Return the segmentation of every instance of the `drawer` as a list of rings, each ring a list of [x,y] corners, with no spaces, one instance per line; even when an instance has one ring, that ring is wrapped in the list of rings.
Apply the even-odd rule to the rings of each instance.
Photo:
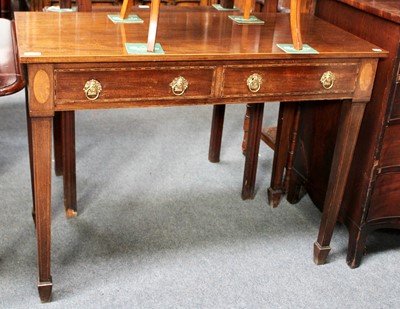
[[[383,174],[378,176],[375,182],[374,188],[372,193],[370,207],[367,220],[368,221],[391,217],[400,217],[400,173],[389,173],[387,174]]]
[[[262,96],[310,94],[343,93],[350,94],[354,92],[359,68],[358,63],[310,64],[307,63],[291,65],[286,63],[282,65],[257,65],[244,67],[240,66],[226,66],[224,72],[223,97],[237,97],[245,95],[252,96]],[[328,70],[334,74],[334,81],[332,87],[325,86],[330,89],[325,89],[321,82],[321,78]],[[249,90],[248,82],[252,75],[261,79],[261,85],[254,87],[253,91]]]
[[[399,84],[400,80],[400,65],[398,65],[397,74],[397,80],[396,80]]]
[[[386,128],[381,152],[380,161],[380,165],[382,168],[392,166],[400,166],[400,125],[391,125]]]
[[[395,88],[392,100],[391,99],[392,109],[390,117],[392,120],[396,119],[400,119],[400,82],[398,82],[395,84]]]
[[[173,67],[149,67],[115,68],[55,69],[54,73],[55,77],[55,104],[58,105],[75,103],[94,102],[104,103],[113,102],[158,100],[197,98],[208,98],[213,96],[214,86],[215,67],[202,66],[184,67],[175,66]],[[97,99],[94,92],[88,92],[88,98],[86,95],[84,89],[86,82],[94,80],[98,82],[96,90],[99,86],[101,90]],[[175,88],[175,94],[172,90],[171,83],[178,77],[183,77],[187,83],[187,88],[183,93],[179,88]]]

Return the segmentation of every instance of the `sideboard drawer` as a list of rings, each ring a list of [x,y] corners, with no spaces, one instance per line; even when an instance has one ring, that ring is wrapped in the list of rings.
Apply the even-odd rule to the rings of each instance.
[[[175,67],[144,67],[122,68],[66,69],[55,69],[55,101],[56,105],[76,103],[93,102],[93,101],[101,103],[109,102],[142,101],[158,99],[165,100],[171,99],[206,98],[212,97],[215,71],[215,67],[204,66],[186,67],[173,66]],[[88,98],[84,90],[86,82],[95,80],[100,89],[97,99],[94,94]],[[187,81],[187,86],[186,90],[173,92],[171,85],[174,80],[179,77],[183,77]]]
[[[382,218],[399,217],[400,215],[400,207],[397,206],[400,204],[400,173],[389,173],[380,175],[376,179],[370,202],[374,207],[369,207],[367,222],[375,220],[382,220]]]
[[[383,141],[380,160],[380,167],[396,166],[400,166],[400,138],[399,140],[400,132],[400,125],[389,125],[386,130]]]
[[[354,91],[359,69],[358,63],[310,64],[307,63],[291,65],[286,63],[281,66],[273,65],[264,65],[247,67],[235,66],[225,66],[224,75],[223,97],[237,97],[245,95],[252,96],[270,96],[288,94],[296,95],[299,94],[342,93],[350,94]],[[326,72],[332,72],[334,76],[333,85],[328,84],[323,87],[321,80]],[[259,88],[255,87],[250,91],[248,81],[254,76],[262,79]]]
[[[392,105],[392,111],[390,116],[391,120],[398,119],[400,118],[400,82],[398,82],[395,84],[394,97],[393,95]]]

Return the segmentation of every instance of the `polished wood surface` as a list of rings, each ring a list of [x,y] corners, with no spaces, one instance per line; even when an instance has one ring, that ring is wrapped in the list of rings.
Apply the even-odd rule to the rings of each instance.
[[[217,104],[214,110],[209,157],[211,161],[218,161],[220,148],[225,104],[249,104],[249,132],[243,179],[242,199],[253,198],[264,103],[277,101],[288,102],[308,100],[344,100],[337,149],[334,156],[333,172],[328,186],[331,194],[327,199],[318,241],[319,249],[315,255],[317,264],[325,262],[338,208],[344,195],[344,183],[363,112],[363,108],[369,100],[378,58],[386,56],[386,52],[377,50],[376,46],[347,33],[313,16],[304,15],[302,19],[303,40],[320,52],[312,55],[298,54],[286,54],[275,44],[291,42],[289,14],[259,14],[265,25],[237,25],[227,18],[233,12],[171,10],[165,15],[161,9],[158,26],[157,41],[163,47],[165,54],[150,53],[130,55],[126,52],[125,43],[146,43],[149,24],[149,10],[138,10],[134,12],[145,21],[141,24],[113,24],[103,12],[58,14],[32,12],[16,14],[16,24],[21,61],[26,64],[29,81],[28,124],[39,257],[39,294],[42,301],[49,301],[52,289],[50,266],[51,220],[51,123],[56,112],[63,112],[67,123],[75,110],[139,107]],[[334,72],[336,79],[333,86],[324,88],[320,78],[329,71]],[[67,158],[69,174],[75,168],[72,147],[65,147],[63,157]],[[101,83],[101,91],[93,85],[90,95],[83,90],[86,83],[93,79]],[[176,77],[187,79],[187,89],[173,88]],[[73,186],[65,189],[66,199],[71,198]],[[74,204],[68,210],[75,212]]]
[[[369,13],[400,24],[400,2],[397,0],[339,0],[337,1],[361,10],[367,13]]]
[[[320,58],[377,57],[383,54],[371,51],[375,46],[353,36],[344,44],[334,44],[343,39],[344,32],[330,24],[308,15],[302,18],[303,40],[320,52],[319,54],[303,56],[286,54],[277,47],[277,43],[291,43],[291,38],[288,15],[263,14],[259,15],[266,23],[262,26],[241,26],[228,21],[227,16],[233,13],[208,12],[203,14],[179,11],[173,14],[163,14],[161,9],[157,42],[161,44],[165,51],[164,55],[145,54],[141,55],[128,55],[124,47],[126,42],[147,42],[149,9],[140,9],[135,11],[145,22],[141,24],[114,24],[106,17],[106,13],[81,13],[78,18],[76,14],[54,14],[35,12],[16,13],[21,63],[51,63],[129,61],[176,60],[186,59],[197,60],[289,59],[308,58],[316,59]],[[51,28],[55,25],[64,30],[62,35]],[[28,54],[31,52],[40,52],[42,55]]]
[[[291,29],[292,39],[293,45],[295,49],[300,50],[303,48],[302,42],[301,31],[301,20],[300,16],[301,10],[300,11],[301,5],[301,0],[291,0],[290,9],[290,17]]]
[[[343,200],[340,216],[341,221],[345,223],[349,231],[349,242],[346,261],[351,268],[358,267],[366,250],[368,236],[372,231],[382,228],[400,228],[400,187],[399,183],[400,165],[400,149],[398,137],[400,133],[400,86],[399,82],[400,50],[400,2],[383,0],[376,1],[362,0],[318,0],[316,14],[327,21],[331,22],[356,35],[376,44],[389,51],[388,57],[380,61],[370,102],[366,108],[346,187],[347,194]],[[320,209],[324,208],[333,150],[335,144],[341,106],[333,102],[328,105],[312,102],[302,105],[298,144],[294,166],[295,171],[288,197],[293,202],[297,202],[305,188],[313,201]]]
[[[159,17],[160,5],[160,0],[153,0],[151,1],[150,10],[150,17],[147,44],[147,51],[150,52],[154,52],[155,50],[156,39],[158,26]]]

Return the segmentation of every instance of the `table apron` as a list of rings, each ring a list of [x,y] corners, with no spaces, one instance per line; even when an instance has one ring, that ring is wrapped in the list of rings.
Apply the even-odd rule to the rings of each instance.
[[[308,61],[296,63],[290,62],[256,64],[200,65],[187,65],[145,64],[141,66],[131,66],[113,67],[96,65],[92,67],[60,68],[54,68],[54,101],[56,110],[85,109],[127,107],[138,107],[172,105],[191,105],[217,103],[244,103],[281,100],[304,100],[328,98],[336,99],[351,98],[354,91],[359,69],[359,62],[331,62],[325,63]],[[93,80],[97,81],[102,89],[97,99],[92,100],[88,99],[83,89],[86,83]],[[326,90],[321,83],[321,79],[324,73],[331,71],[335,76],[334,86]],[[174,91],[173,86],[174,81],[187,83],[187,88],[182,91]],[[249,88],[252,77],[254,82],[253,89]]]

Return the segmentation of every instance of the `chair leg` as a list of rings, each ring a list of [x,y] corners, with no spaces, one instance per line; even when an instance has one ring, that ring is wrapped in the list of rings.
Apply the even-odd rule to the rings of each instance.
[[[288,179],[286,191],[286,199],[289,203],[293,204],[297,204],[306,194],[307,193],[305,184],[305,180],[295,172],[291,174],[289,179]]]
[[[249,124],[249,112],[250,114],[249,104],[246,105],[246,110],[244,118],[243,127],[243,136],[242,147],[242,151],[243,155],[246,155],[247,145],[248,136]]]
[[[291,131],[290,143],[288,152],[288,156],[286,166],[286,170],[284,178],[283,187],[284,193],[286,193],[288,189],[291,176],[292,176],[293,164],[294,154],[296,146],[298,129],[299,125],[300,117],[300,104],[296,102],[296,108],[295,112],[293,125]]]
[[[214,105],[213,109],[212,122],[210,141],[209,152],[209,161],[215,163],[220,162],[220,153],[222,137],[224,119],[225,111],[225,105]]]
[[[53,130],[54,150],[55,172],[56,177],[57,176],[62,176],[63,174],[62,152],[62,112],[55,112],[53,122]]]
[[[284,191],[283,176],[285,167],[287,163],[289,147],[289,138],[293,125],[295,117],[295,113],[297,104],[292,102],[281,102],[280,104],[276,137],[272,171],[270,187],[268,189],[268,199],[269,203],[273,208],[277,207],[281,199],[281,197]]]
[[[75,117],[73,111],[63,112],[56,112],[54,116],[53,123],[54,154],[55,166],[55,172],[56,176],[63,176],[64,198],[64,206],[67,218],[77,217],[77,205],[76,182],[76,166],[75,143]]]
[[[248,135],[245,164],[242,191],[242,199],[253,199],[254,197],[256,176],[260,143],[262,124],[264,107],[264,103],[258,103],[254,104],[249,104],[249,126]]]
[[[64,193],[64,206],[67,218],[77,217],[77,204],[76,181],[76,160],[75,137],[75,111],[65,111],[61,113],[61,144],[63,177]]]
[[[36,216],[35,197],[34,192],[35,192],[34,188],[33,171],[33,158],[32,139],[31,120],[29,116],[28,95],[29,95],[28,91],[28,87],[26,87],[25,90],[25,96],[26,112],[27,126],[28,146],[29,157],[30,167],[31,182],[32,198],[32,217],[34,222],[35,228],[36,226]]]

